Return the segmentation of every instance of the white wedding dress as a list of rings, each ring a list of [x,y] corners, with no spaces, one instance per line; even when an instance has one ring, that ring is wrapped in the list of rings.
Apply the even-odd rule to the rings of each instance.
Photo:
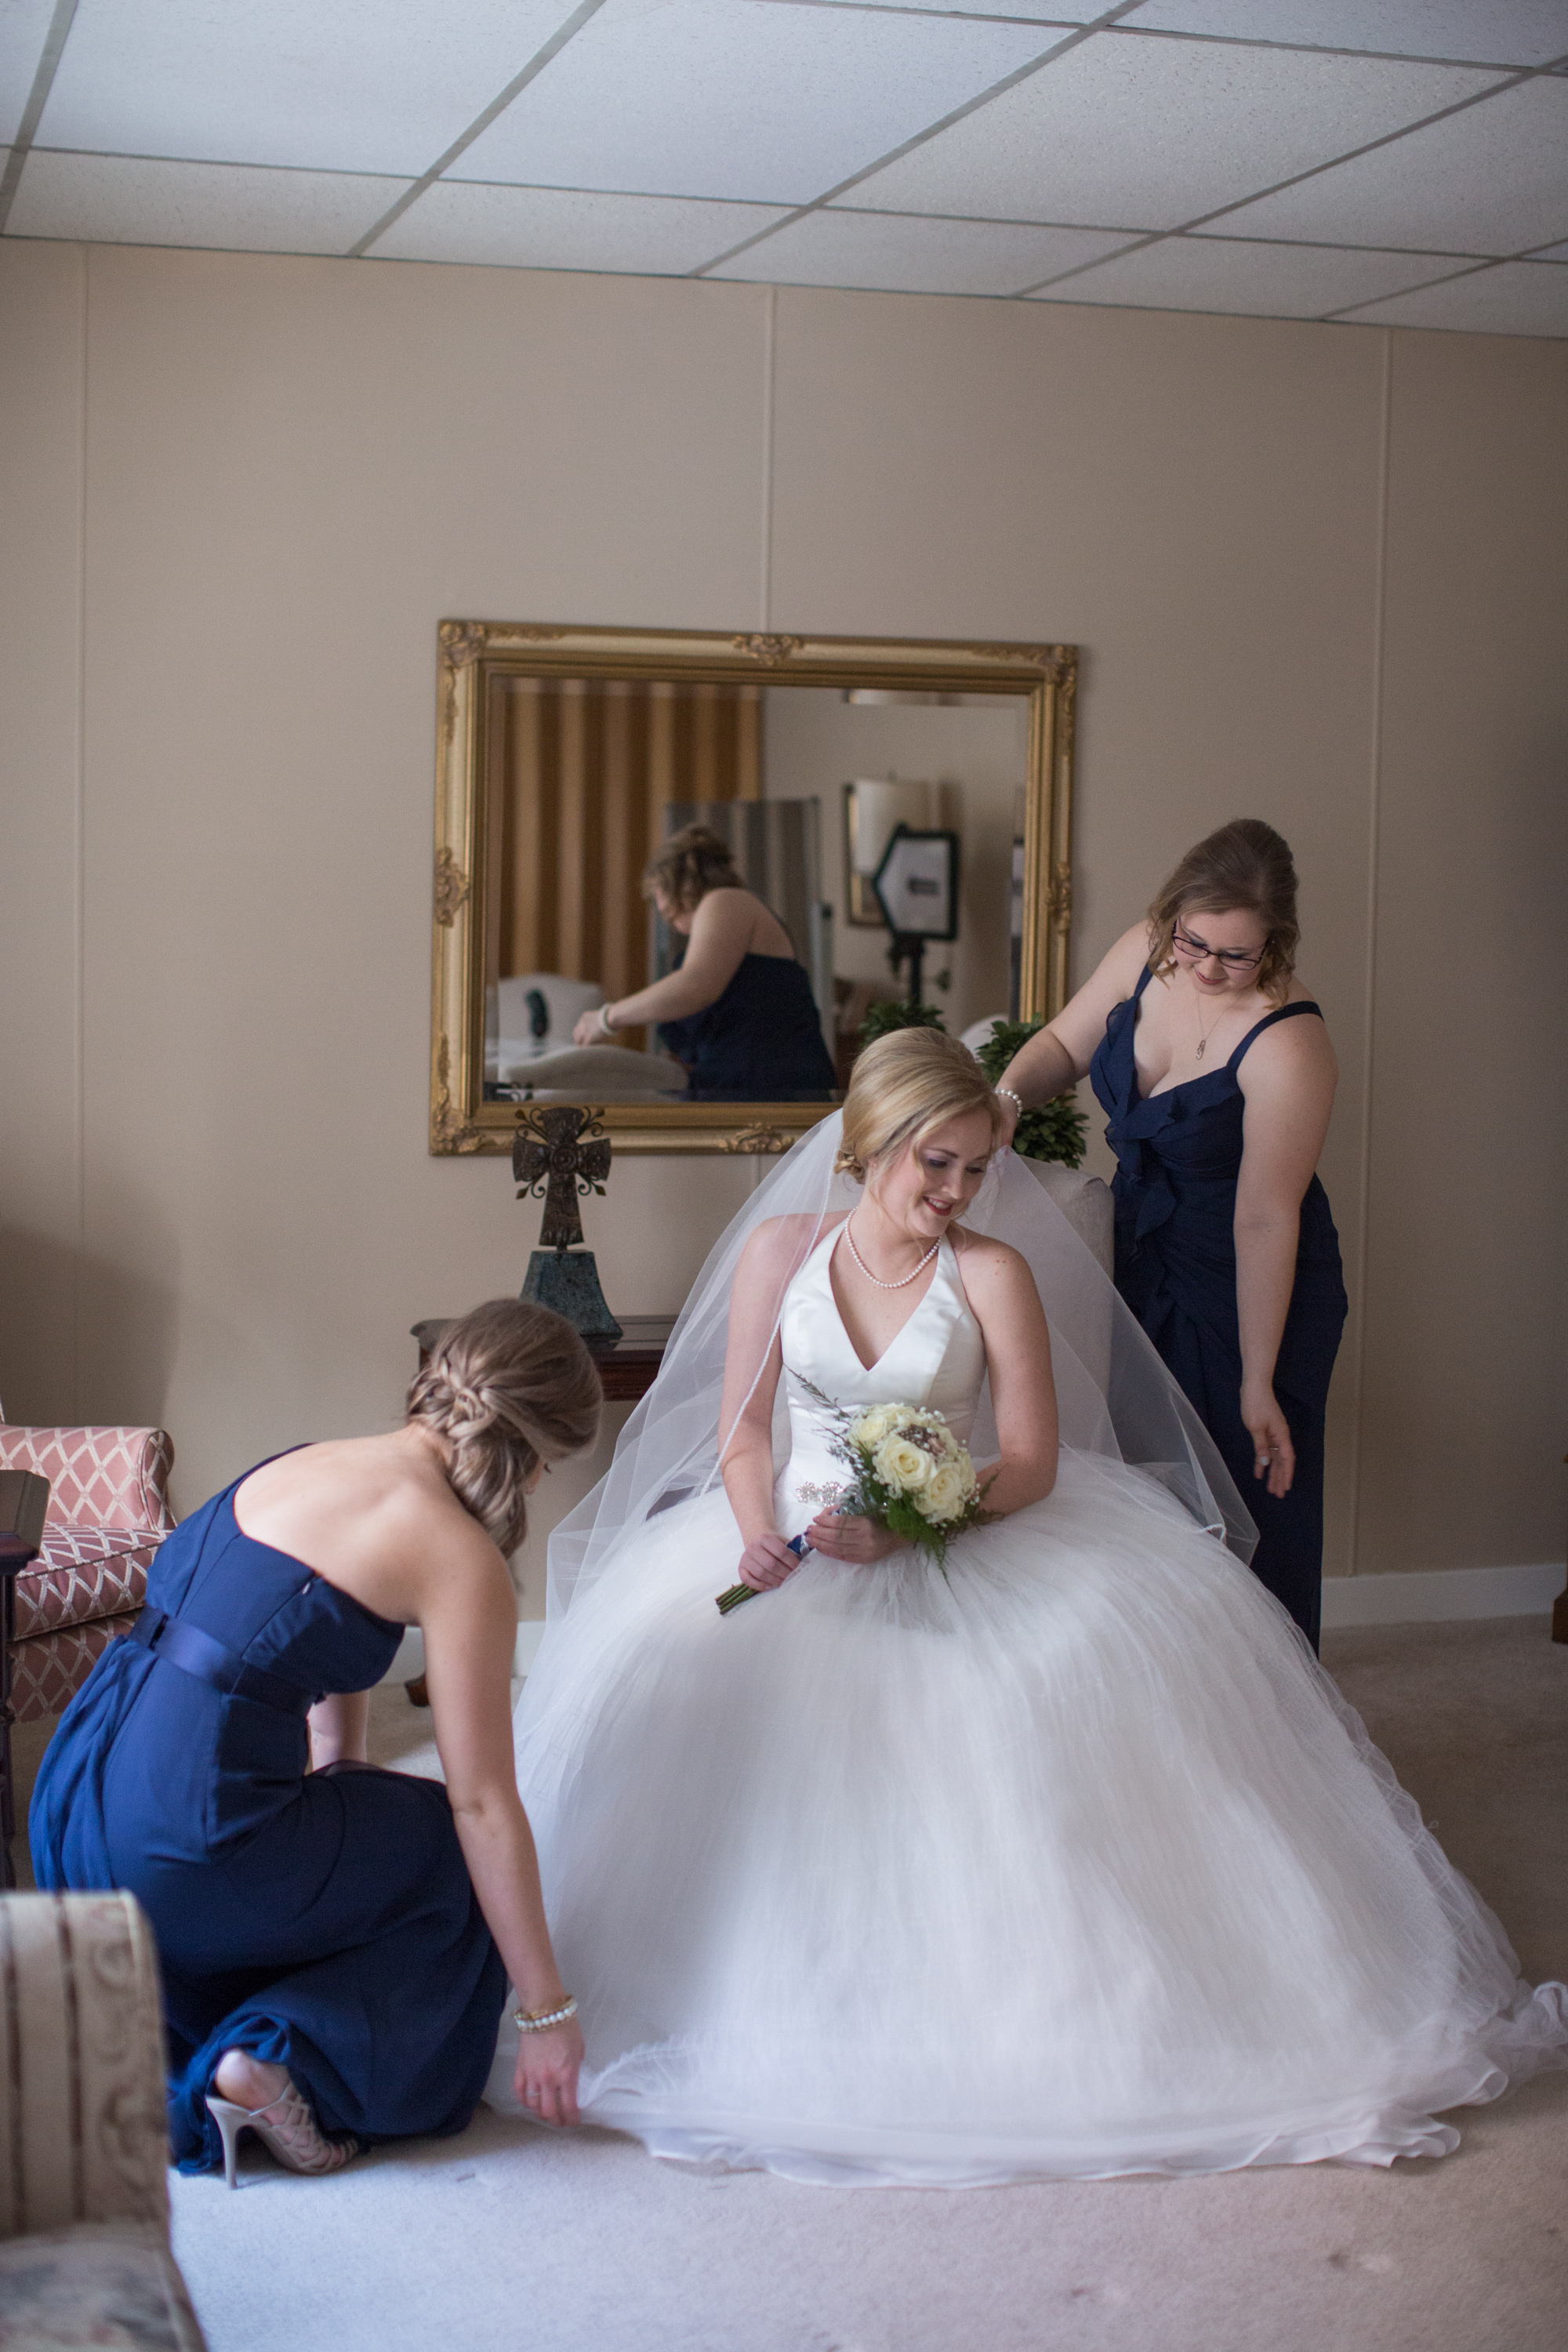
[[[658,2155],[770,2168],[803,2181],[952,2184],[1446,2153],[1458,2138],[1436,2111],[1491,2097],[1564,2049],[1563,1988],[1530,1993],[1498,1922],[1450,1865],[1278,1603],[1148,1473],[1066,1447],[1050,1497],[954,1541],[946,1574],[909,1549],[864,1568],[810,1555],[784,1587],[720,1618],[714,1597],[733,1580],[742,1543],[722,1488],[668,1507],[550,1630],[517,1715],[520,1786],[537,1837],[556,1952],[586,2032],[584,2117],[637,2135]],[[831,1231],[788,1288],[781,1329],[792,1448],[775,1486],[780,1530],[799,1533],[821,1507],[806,1491],[842,1477],[813,1388],[847,1406],[890,1400],[936,1407],[967,1437],[984,1376],[984,1348],[948,1241],[926,1292],[879,1363],[864,1368],[840,1319],[829,1278]],[[510,2110],[515,2034],[504,2029],[489,2097]]]

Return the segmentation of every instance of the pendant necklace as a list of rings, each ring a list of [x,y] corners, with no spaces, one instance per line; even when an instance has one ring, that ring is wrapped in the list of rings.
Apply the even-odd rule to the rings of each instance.
[[[1203,1059],[1210,1036],[1223,1016],[1225,1009],[1222,1004],[1207,1032],[1204,1029],[1198,1000],[1194,996],[1194,1013],[1200,1032],[1200,1042],[1196,1049],[1195,1059],[1200,1063]]]
[[[872,1275],[860,1255],[854,1242],[850,1221],[847,1219],[844,1230],[845,1236],[856,1264],[867,1279],[875,1286],[885,1290],[893,1290],[905,1286],[919,1275],[936,1255],[941,1245],[941,1237],[934,1243],[910,1274],[896,1282],[885,1282]]]

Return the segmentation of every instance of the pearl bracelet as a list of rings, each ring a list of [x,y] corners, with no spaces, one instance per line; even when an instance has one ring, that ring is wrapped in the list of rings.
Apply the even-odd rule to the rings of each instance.
[[[578,2004],[575,1996],[567,1996],[562,2004],[547,2011],[537,2012],[526,2012],[519,2009],[512,2011],[512,2021],[522,2033],[543,2032],[563,2023],[577,2013]]]
[[[1020,1114],[1024,1113],[1026,1107],[1021,1096],[1012,1087],[999,1084],[993,1089],[996,1094],[1008,1096],[1016,1105]]]

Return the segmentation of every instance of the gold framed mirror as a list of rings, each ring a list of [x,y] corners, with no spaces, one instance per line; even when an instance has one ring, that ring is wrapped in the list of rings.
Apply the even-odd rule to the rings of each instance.
[[[572,1101],[597,1108],[617,1152],[782,1150],[838,1100],[852,1031],[871,995],[901,995],[874,893],[875,869],[896,830],[942,829],[960,835],[957,937],[931,947],[926,993],[957,1034],[985,1017],[1049,1018],[1067,995],[1076,646],[644,630],[450,620],[439,624],[430,1150],[440,1156],[509,1152],[523,1105]],[[708,1018],[616,1023],[610,1045],[575,1045],[573,1033],[679,968],[690,907],[643,895],[644,868],[670,835],[694,824],[718,838],[758,909],[760,944],[719,1003],[752,982],[757,1044],[749,1061],[714,1062]],[[769,1061],[767,1006],[821,1028],[812,1069]]]

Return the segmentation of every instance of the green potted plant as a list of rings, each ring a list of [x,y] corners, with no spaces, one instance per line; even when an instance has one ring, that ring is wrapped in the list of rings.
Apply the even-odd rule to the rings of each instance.
[[[872,1002],[858,1032],[858,1044],[861,1051],[882,1036],[899,1029],[925,1026],[945,1031],[945,1023],[940,1011],[934,1005],[912,1003],[906,999],[884,999]]]

